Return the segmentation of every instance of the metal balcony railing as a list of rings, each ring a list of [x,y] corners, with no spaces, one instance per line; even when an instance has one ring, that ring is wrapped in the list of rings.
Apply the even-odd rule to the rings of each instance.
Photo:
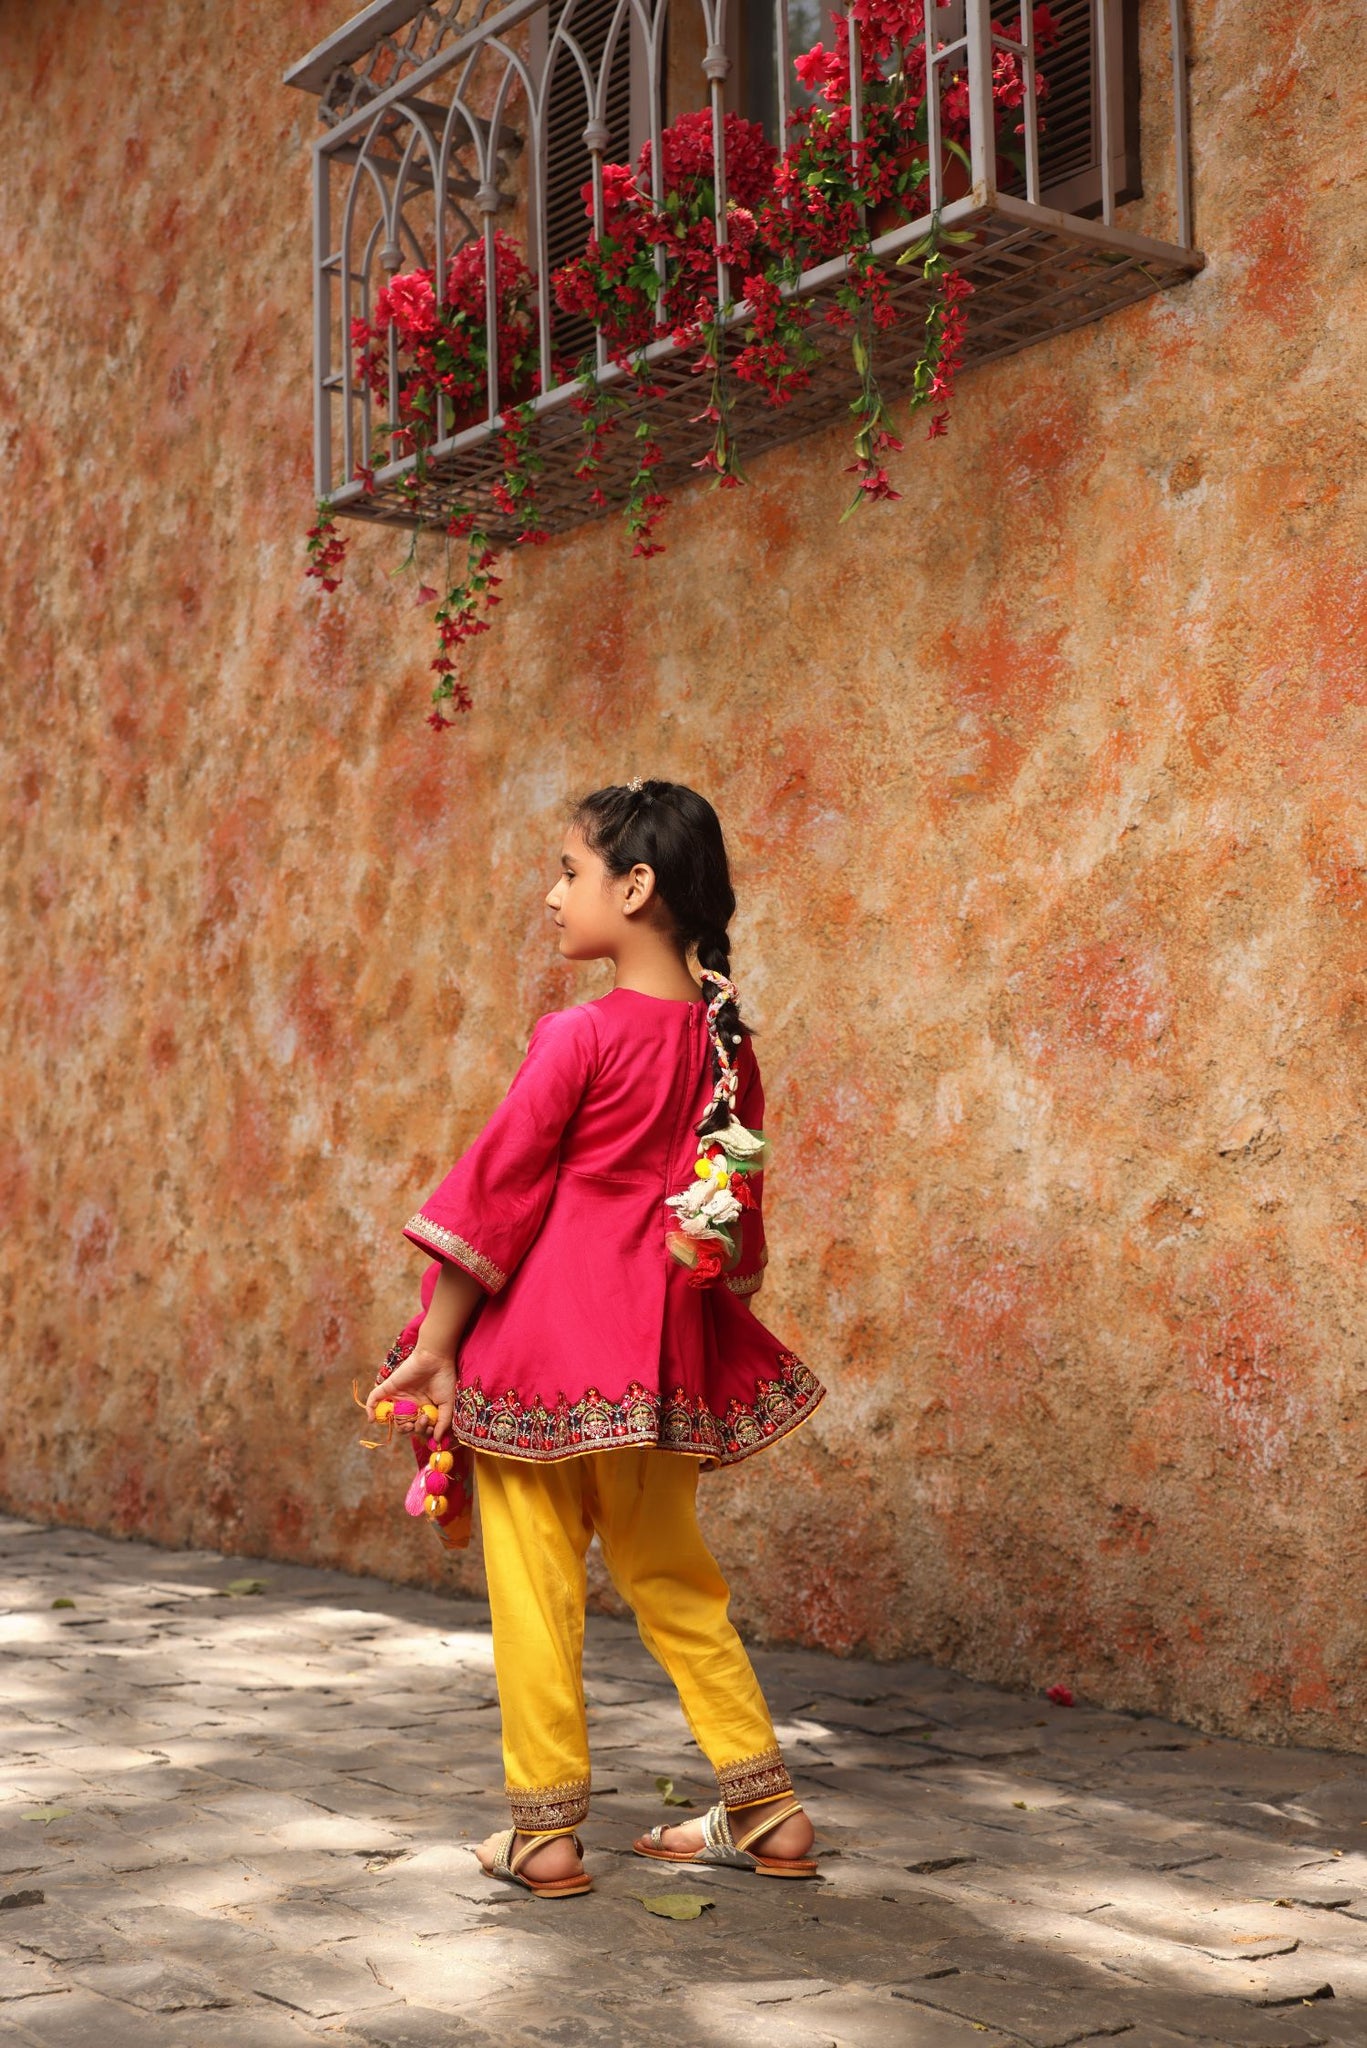
[[[661,199],[662,129],[683,110],[711,110],[718,237],[726,240],[726,113],[760,117],[781,149],[791,108],[807,97],[794,69],[793,20],[827,11],[780,0],[460,0],[377,0],[287,73],[287,83],[317,95],[323,124],[314,149],[315,428],[317,493],[340,513],[407,527],[444,518],[455,500],[479,507],[481,524],[497,537],[517,530],[489,497],[502,474],[498,415],[515,398],[496,350],[495,233],[515,239],[526,256],[536,328],[540,527],[561,531],[595,514],[575,470],[582,457],[581,385],[568,366],[587,346],[596,379],[636,407],[635,383],[601,337],[557,310],[552,275],[604,222],[604,162],[632,162],[649,139],[655,200]],[[1041,54],[1031,0],[927,0],[924,33],[928,178],[917,211],[872,240],[898,316],[878,338],[878,378],[889,398],[906,389],[920,353],[928,295],[918,267],[896,262],[936,225],[969,234],[953,261],[972,283],[964,367],[1011,354],[1189,278],[1204,262],[1192,243],[1182,0],[1050,0],[1061,38]],[[490,360],[477,419],[440,407],[424,458],[390,459],[402,371],[391,333],[387,394],[359,376],[351,335],[392,275],[424,266],[443,279],[455,254],[483,236]],[[852,384],[848,338],[817,317],[809,329],[821,355],[800,395],[778,408],[748,386],[734,390],[734,426],[747,457],[848,416]],[[648,406],[665,490],[691,477],[700,451],[695,353],[662,327],[644,354],[656,394]],[[1024,86],[1019,164],[1003,165],[991,78],[1005,54],[1019,65]],[[624,493],[635,456],[628,433],[609,440],[596,481],[609,504]],[[787,288],[820,307],[833,301],[848,268],[839,255],[806,271]],[[963,175],[939,143],[950,92],[969,125]],[[863,96],[858,62],[851,66],[851,118],[857,136]],[[744,303],[725,314],[737,337],[747,320]],[[731,297],[728,269],[718,265],[719,304]],[[855,9],[841,5],[857,51]],[[578,194],[592,183],[592,224]]]

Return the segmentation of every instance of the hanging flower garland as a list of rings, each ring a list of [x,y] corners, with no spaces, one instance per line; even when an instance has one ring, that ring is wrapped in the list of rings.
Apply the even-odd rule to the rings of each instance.
[[[617,493],[633,556],[661,553],[657,529],[668,502],[657,477],[664,450],[649,408],[664,392],[651,378],[644,351],[662,334],[689,351],[708,392],[693,422],[711,429],[711,446],[692,466],[724,489],[746,481],[733,424],[732,380],[761,392],[767,405],[785,407],[807,387],[822,352],[812,330],[817,320],[848,331],[855,378],[851,515],[864,503],[897,500],[886,459],[904,445],[877,376],[878,338],[899,319],[886,268],[872,255],[872,241],[924,210],[931,177],[923,0],[855,0],[861,59],[861,132],[856,139],[851,105],[849,24],[836,14],[832,49],[819,42],[794,62],[813,103],[795,110],[781,155],[757,124],[732,113],[724,117],[728,193],[724,240],[718,244],[711,113],[685,113],[662,133],[659,201],[649,141],[633,165],[604,164],[602,226],[550,280],[560,311],[592,322],[623,375],[615,386],[599,385],[591,359],[582,364],[575,399],[584,445],[574,472],[592,508],[606,509],[605,475],[613,437],[630,433],[635,461]],[[500,230],[493,239],[498,376],[505,407],[495,422],[501,470],[489,493],[493,509],[516,530],[498,545],[469,506],[454,501],[421,518],[405,566],[416,566],[419,535],[437,533],[445,544],[444,587],[420,584],[419,601],[437,603],[431,726],[446,731],[472,702],[458,671],[460,649],[489,628],[502,550],[542,542],[537,484],[545,469],[533,399],[541,388],[535,284],[517,242]],[[383,424],[392,459],[415,458],[401,486],[418,511],[432,499],[429,450],[485,417],[490,358],[483,237],[458,250],[440,287],[430,268],[395,276],[377,295],[372,319],[352,322],[358,381],[387,406],[392,355],[397,351],[396,418]],[[945,435],[972,287],[948,253],[976,237],[943,229],[934,215],[928,235],[896,262],[919,267],[928,309],[905,416],[928,412],[927,437]],[[999,182],[1022,169],[1027,80],[1015,52],[994,50],[992,84]],[[950,64],[940,79],[941,188],[951,200],[968,191],[970,123],[967,73]],[[329,593],[338,589],[348,544],[326,499],[307,534],[308,575]],[[846,276],[823,313],[794,292],[804,270],[843,254]],[[1058,35],[1047,5],[1034,7],[1035,47],[1047,51]],[[581,188],[588,219],[594,216],[592,183]],[[554,382],[565,382],[569,366],[555,362]],[[370,489],[374,470],[357,469]]]
[[[690,1286],[707,1287],[739,1260],[741,1246],[737,1229],[745,1210],[756,1205],[746,1177],[763,1171],[769,1159],[769,1146],[762,1133],[747,1128],[734,1114],[740,1076],[735,1054],[741,1042],[738,1030],[729,1043],[723,1017],[728,1005],[736,1016],[739,998],[735,983],[715,970],[703,968],[702,979],[716,988],[705,1010],[705,1025],[714,1049],[717,1071],[711,1102],[702,1119],[693,1176],[686,1188],[665,1200],[678,1225],[665,1239],[670,1253],[690,1272]]]

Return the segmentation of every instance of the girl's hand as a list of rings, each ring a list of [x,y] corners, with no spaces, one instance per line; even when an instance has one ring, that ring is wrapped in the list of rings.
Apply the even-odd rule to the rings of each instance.
[[[435,1423],[429,1426],[421,1417],[395,1418],[394,1426],[401,1434],[414,1435],[420,1427],[423,1434],[439,1437],[449,1428],[452,1418],[456,1380],[455,1362],[452,1355],[423,1346],[420,1332],[418,1344],[410,1356],[386,1378],[373,1387],[366,1401],[366,1415],[373,1421],[376,1403],[398,1395],[413,1399],[430,1401],[438,1410]]]

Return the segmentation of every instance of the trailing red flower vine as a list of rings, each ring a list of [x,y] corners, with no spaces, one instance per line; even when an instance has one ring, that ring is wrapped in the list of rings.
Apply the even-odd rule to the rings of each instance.
[[[455,651],[490,628],[486,612],[500,602],[498,591],[502,579],[493,572],[500,555],[490,536],[476,524],[475,514],[462,510],[453,514],[446,528],[448,541],[463,538],[466,544],[465,574],[452,581],[448,561],[447,588],[435,612],[439,651],[431,666],[438,678],[432,693],[433,708],[426,721],[437,731],[447,729],[455,722],[445,714],[448,710],[469,711],[472,701],[465,683],[457,677]]]
[[[305,572],[307,577],[317,579],[324,590],[331,592],[338,589],[349,543],[340,533],[329,502],[325,500],[318,503],[315,525],[309,529],[306,536],[309,565]]]
[[[711,429],[711,446],[692,465],[726,489],[745,482],[735,424],[736,386],[782,408],[806,389],[823,354],[814,329],[819,310],[799,289],[805,271],[842,256],[845,275],[821,318],[848,333],[855,376],[853,494],[843,518],[865,503],[897,500],[887,460],[904,445],[877,376],[878,338],[901,317],[875,240],[928,210],[932,179],[926,97],[925,0],[856,0],[863,92],[858,139],[850,105],[850,42],[845,14],[835,15],[833,48],[818,43],[795,63],[815,102],[796,111],[780,154],[756,123],[725,115],[727,204],[719,235],[710,112],[686,113],[663,131],[658,167],[648,142],[634,164],[603,164],[599,212],[592,182],[581,188],[590,228],[583,253],[557,269],[550,283],[562,313],[593,322],[620,377],[601,385],[592,359],[582,365],[574,398],[584,443],[573,473],[594,511],[618,502],[634,557],[661,553],[663,443],[650,409],[663,394],[647,355],[656,340],[690,352],[709,394],[692,422]],[[412,504],[418,531],[445,531],[445,593],[424,583],[419,598],[437,603],[432,726],[448,730],[471,702],[458,662],[499,601],[501,551],[546,540],[538,488],[546,466],[535,404],[541,377],[535,284],[516,241],[502,231],[465,243],[440,281],[429,268],[392,277],[350,333],[359,383],[397,416],[379,426],[393,461],[412,459],[396,486]],[[928,411],[928,438],[946,433],[955,377],[962,364],[970,284],[948,252],[975,237],[942,230],[937,211],[925,238],[895,260],[919,266],[927,310],[905,416]],[[440,473],[432,452],[485,420],[494,365],[501,410],[491,422],[500,471],[488,489],[489,511],[513,537],[495,540],[489,519],[464,503],[430,510]],[[940,73],[940,188],[948,199],[967,189],[970,118],[966,72],[950,59]],[[1020,168],[1027,93],[1019,58],[998,48],[991,78],[999,180]],[[348,548],[326,499],[307,534],[308,576],[335,592]],[[1046,50],[1057,33],[1046,6],[1035,6],[1035,46]],[[495,330],[489,335],[485,261],[493,250]],[[452,543],[465,545],[459,574],[451,568]],[[630,451],[613,458],[613,443],[630,433]],[[375,462],[355,472],[371,491]],[[554,382],[566,381],[566,365],[553,363]],[[397,349],[398,377],[391,393],[391,358]]]

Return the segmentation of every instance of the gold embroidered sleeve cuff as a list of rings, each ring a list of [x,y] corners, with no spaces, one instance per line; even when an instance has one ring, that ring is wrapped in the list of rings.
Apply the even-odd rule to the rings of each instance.
[[[757,1270],[744,1274],[724,1275],[725,1283],[729,1290],[739,1296],[747,1296],[758,1290],[762,1283],[764,1270],[769,1262],[768,1243],[761,1245]]]
[[[740,1296],[749,1296],[760,1288],[763,1278],[762,1269],[752,1273],[741,1276],[724,1276],[727,1288],[734,1294]]]
[[[433,1222],[420,1211],[404,1226],[404,1236],[434,1256],[458,1265],[473,1276],[489,1293],[497,1293],[506,1283],[508,1275],[490,1259],[457,1234]]]

